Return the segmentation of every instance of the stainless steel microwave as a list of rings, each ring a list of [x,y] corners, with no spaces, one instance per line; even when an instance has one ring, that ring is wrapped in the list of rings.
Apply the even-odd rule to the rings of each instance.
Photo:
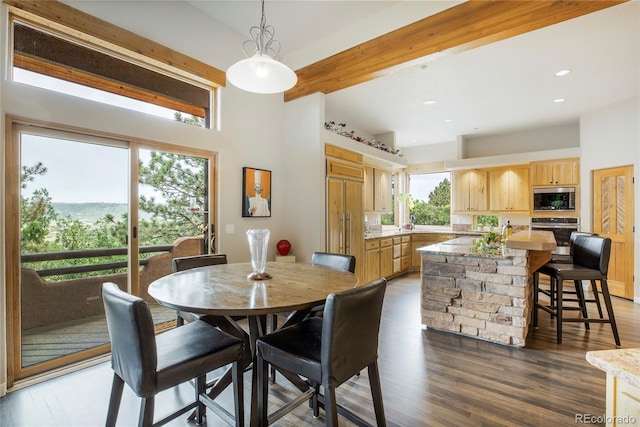
[[[533,211],[538,212],[547,212],[551,211],[556,212],[575,212],[575,187],[551,187],[545,188],[539,187],[533,189]]]

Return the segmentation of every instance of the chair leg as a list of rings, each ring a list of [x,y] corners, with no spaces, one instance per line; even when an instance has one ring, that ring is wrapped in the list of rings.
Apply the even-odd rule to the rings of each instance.
[[[556,296],[555,301],[556,307],[557,343],[560,344],[562,343],[562,331],[563,309],[563,280],[557,276],[555,279],[556,282],[555,285]]]
[[[377,361],[368,366],[368,372],[371,391],[375,414],[376,414],[376,421],[378,427],[382,427],[386,426],[386,421],[384,411],[382,394],[378,368]]]
[[[338,414],[336,400],[335,388],[324,386],[325,399],[324,403],[325,407],[326,427],[338,427]]]
[[[139,427],[153,427],[154,406],[155,396],[143,398],[142,399],[139,418]]]
[[[256,368],[258,375],[258,426],[268,426],[268,414],[267,410],[268,402],[268,382],[267,377],[269,364],[265,362],[263,358],[258,354],[256,357]]]
[[[578,302],[583,319],[588,319],[588,313],[583,289],[581,280],[574,280],[574,284],[578,301]],[[587,330],[590,330],[589,320],[584,321],[586,331]]]
[[[124,380],[114,373],[112,384],[111,394],[109,403],[107,416],[106,423],[106,427],[115,427],[118,414],[123,391],[124,385]]]
[[[206,409],[205,405],[201,402],[200,396],[206,392],[206,375],[202,376],[196,378],[195,386],[196,402],[197,402],[195,419],[196,425],[202,425]]]
[[[599,315],[600,319],[604,318],[598,290],[597,289],[596,281],[595,280],[591,280],[591,286],[597,308]]]
[[[621,345],[617,327],[614,314],[607,282],[607,278],[601,278],[601,287],[604,300],[607,311],[609,322],[611,325],[616,345],[619,346]]]
[[[277,314],[272,314],[271,317],[271,332],[275,332],[277,329],[278,318]],[[276,380],[276,371],[275,367],[271,366],[270,369],[270,378],[271,382],[275,384]]]
[[[232,375],[234,395],[234,402],[236,427],[240,427],[244,426],[244,385],[243,381],[244,368],[240,362],[234,362],[232,366]]]
[[[319,384],[314,384],[314,393],[310,400],[310,404],[313,411],[313,415],[314,419],[319,417],[319,397],[318,399],[320,386]]]
[[[176,327],[183,326],[184,324],[184,320],[178,313],[176,316]]]

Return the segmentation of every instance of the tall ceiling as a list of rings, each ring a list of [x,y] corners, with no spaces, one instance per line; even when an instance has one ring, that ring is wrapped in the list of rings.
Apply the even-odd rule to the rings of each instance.
[[[638,96],[640,80],[640,0],[634,0],[581,17],[467,51],[431,55],[394,68],[382,77],[325,95],[327,119],[347,124],[347,130],[355,129],[372,135],[395,131],[397,147],[406,147],[455,141],[458,136],[474,137],[577,122],[580,116],[603,107]],[[265,5],[267,24],[275,26],[276,38],[282,45],[281,60],[296,70],[378,36],[461,3],[452,1],[267,1]],[[260,22],[260,1],[190,1],[191,5],[247,37],[249,28]],[[568,76],[556,77],[554,73],[563,69],[572,70]],[[566,101],[554,103],[559,97]],[[424,101],[437,101],[426,105]]]

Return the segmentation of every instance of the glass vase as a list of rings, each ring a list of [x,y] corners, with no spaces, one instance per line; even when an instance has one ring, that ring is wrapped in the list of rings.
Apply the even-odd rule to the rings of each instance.
[[[270,278],[269,274],[265,272],[266,266],[270,230],[266,229],[251,229],[246,232],[249,244],[252,269],[252,273],[248,277],[248,279],[255,280],[262,280]]]

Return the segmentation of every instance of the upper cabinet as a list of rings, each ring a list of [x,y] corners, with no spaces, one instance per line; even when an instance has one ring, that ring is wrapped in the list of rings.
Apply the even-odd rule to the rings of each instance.
[[[392,172],[365,165],[365,211],[369,212],[392,213],[391,179]]]
[[[531,163],[531,186],[546,186],[577,185],[579,182],[579,164],[578,159],[565,159],[561,160],[535,162]]]
[[[488,201],[488,177],[486,170],[463,170],[452,172],[452,211],[457,212],[484,212],[489,210]]]
[[[528,166],[516,166],[509,168],[494,169],[490,171],[490,207],[491,211],[529,211],[529,167]]]

